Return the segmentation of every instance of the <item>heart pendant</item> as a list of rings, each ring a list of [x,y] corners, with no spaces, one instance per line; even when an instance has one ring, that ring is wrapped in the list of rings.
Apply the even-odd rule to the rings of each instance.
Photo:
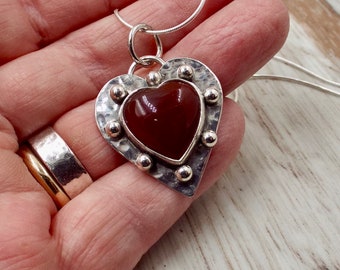
[[[188,196],[192,196],[197,188],[208,160],[212,147],[218,142],[216,133],[221,113],[223,98],[221,86],[217,78],[209,68],[197,60],[186,58],[179,58],[164,62],[158,72],[152,71],[145,79],[131,73],[119,76],[109,81],[102,89],[97,97],[95,109],[97,125],[105,140],[117,151],[139,168],[165,184],[169,187]]]

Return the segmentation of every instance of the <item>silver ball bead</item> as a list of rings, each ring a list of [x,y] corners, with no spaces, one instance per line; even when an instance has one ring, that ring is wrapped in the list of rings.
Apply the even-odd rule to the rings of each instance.
[[[152,160],[150,156],[146,154],[141,154],[137,157],[136,164],[136,165],[140,170],[145,171],[149,170],[152,166]]]
[[[155,86],[160,84],[162,80],[162,75],[158,72],[152,71],[147,75],[146,80],[149,86]]]
[[[214,147],[216,145],[217,141],[218,140],[217,135],[214,131],[210,130],[205,132],[202,135],[202,143],[206,146],[210,148]]]
[[[119,103],[125,99],[128,94],[128,92],[122,86],[118,85],[113,85],[110,89],[110,95],[114,102]]]
[[[106,134],[112,138],[116,138],[120,136],[122,132],[122,129],[120,123],[116,121],[112,121],[106,124],[105,129]]]
[[[175,174],[178,180],[182,182],[187,182],[191,180],[193,176],[193,172],[191,167],[187,165],[183,165],[185,166],[182,166],[176,170]]]
[[[205,90],[204,95],[204,96],[206,103],[212,105],[212,104],[216,104],[220,98],[220,94],[219,91],[214,88],[209,88]]]
[[[178,77],[182,79],[188,80],[192,80],[194,76],[194,70],[191,66],[187,65],[184,65],[179,67],[177,73],[178,73]]]

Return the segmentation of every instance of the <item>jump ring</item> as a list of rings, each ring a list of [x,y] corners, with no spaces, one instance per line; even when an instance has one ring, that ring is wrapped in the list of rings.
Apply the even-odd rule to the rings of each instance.
[[[144,57],[140,57],[141,61],[148,62],[149,64],[147,65],[149,65],[153,63],[157,63],[161,65],[164,65],[165,63],[166,62],[159,57],[155,56],[142,56]],[[136,68],[139,63],[135,62],[133,62],[129,69],[128,74],[131,75],[134,73]]]
[[[153,29],[149,25],[145,24],[138,24],[132,28],[129,35],[128,44],[129,51],[135,63],[145,66],[147,66],[151,64],[140,57],[137,54],[135,50],[135,46],[134,42],[136,34],[139,32],[144,32],[149,29]],[[156,43],[157,49],[156,57],[160,58],[162,56],[163,52],[163,48],[162,43],[158,35],[154,33],[154,38]]]

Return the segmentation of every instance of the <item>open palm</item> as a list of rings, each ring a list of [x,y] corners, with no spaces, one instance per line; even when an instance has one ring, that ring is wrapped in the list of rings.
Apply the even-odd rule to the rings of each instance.
[[[96,126],[94,115],[94,100],[102,86],[111,78],[126,73],[132,61],[126,46],[128,30],[111,13],[116,8],[120,8],[122,16],[132,23],[146,22],[157,29],[166,28],[182,21],[197,7],[198,1],[167,1],[145,0],[97,1],[93,0],[79,1],[54,0],[50,1],[26,1],[0,0],[0,7],[0,185],[0,269],[132,269],[141,257],[181,215],[194,200],[176,193],[141,172],[114,152],[101,136]],[[185,29],[162,37],[166,52],[163,58],[186,57],[196,58],[210,67],[219,78],[226,94],[240,84],[272,57],[284,41],[288,27],[286,10],[278,0],[209,0],[198,18]],[[51,199],[30,174],[21,159],[16,153],[20,144],[32,134],[47,125],[52,125],[73,150],[96,182],[58,211]],[[214,183],[234,158],[240,145],[244,128],[243,115],[237,104],[225,99],[219,134],[219,141],[213,151],[197,195],[201,194]],[[147,46],[140,49],[145,53],[153,53]]]

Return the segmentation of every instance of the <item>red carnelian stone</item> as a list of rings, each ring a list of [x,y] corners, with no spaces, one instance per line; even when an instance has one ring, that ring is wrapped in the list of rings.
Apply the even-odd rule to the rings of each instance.
[[[199,126],[201,106],[199,95],[191,85],[180,81],[171,81],[165,83],[158,88],[150,88],[142,89],[131,95],[125,103],[123,110],[123,116],[126,124],[131,133],[141,142],[150,149],[168,158],[176,160],[180,160],[187,150],[191,143]]]

